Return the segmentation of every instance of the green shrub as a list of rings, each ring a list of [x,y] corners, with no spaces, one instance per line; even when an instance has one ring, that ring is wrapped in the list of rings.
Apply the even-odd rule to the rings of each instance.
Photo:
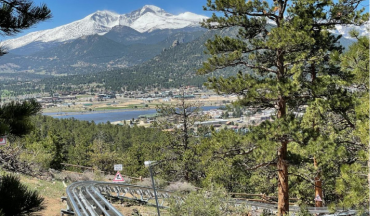
[[[248,215],[249,211],[245,206],[234,206],[231,199],[225,190],[220,188],[212,188],[208,189],[203,189],[199,191],[195,191],[183,197],[183,201],[179,201],[174,199],[170,199],[170,215],[177,216],[181,216],[185,215],[190,216],[216,216],[223,215],[227,216],[236,215],[244,216]]]
[[[8,174],[3,176],[0,182],[0,209],[1,211],[0,215],[13,216],[26,215],[30,215],[45,208],[43,204],[44,198],[39,195],[37,191],[27,189],[27,186],[21,183],[19,178],[10,174]]]

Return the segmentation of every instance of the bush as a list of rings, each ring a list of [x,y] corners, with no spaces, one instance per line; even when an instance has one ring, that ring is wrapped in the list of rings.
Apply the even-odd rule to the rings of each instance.
[[[143,178],[143,181],[139,181],[135,184],[139,186],[152,188],[152,182],[150,178]],[[164,188],[167,184],[167,182],[161,179],[159,179],[155,178],[155,187],[159,189],[160,188]]]
[[[165,190],[180,192],[191,192],[196,190],[195,186],[194,186],[191,184],[187,182],[174,182],[172,183],[165,188]]]
[[[179,202],[174,199],[170,199],[170,215],[177,216],[185,215],[192,216],[196,216],[200,215],[205,216],[231,215],[237,215],[244,216],[248,215],[249,211],[245,206],[235,206],[230,202],[231,200],[226,191],[226,190],[219,188],[212,188],[208,189],[203,189],[199,191],[195,191],[183,198],[183,202]]]
[[[150,178],[143,178],[142,181],[139,181],[135,184],[142,187],[150,187],[151,189],[152,185],[152,182]],[[157,184],[156,185],[157,187]]]
[[[39,195],[37,191],[27,189],[27,186],[21,183],[18,177],[9,174],[3,176],[0,182],[0,207],[1,211],[0,216],[2,212],[2,214],[7,216],[24,215],[28,215],[41,210],[45,208],[43,204],[44,198]]]
[[[95,170],[94,173],[94,179],[93,177],[94,181],[104,181],[105,180],[104,177],[104,173],[98,170]]]
[[[311,216],[314,214],[309,213],[308,208],[307,210],[307,206],[303,205],[301,206],[300,207],[300,211],[294,215],[299,216]]]
[[[68,180],[68,174],[64,172],[59,172],[55,173],[51,173],[53,174],[55,180],[61,181]]]

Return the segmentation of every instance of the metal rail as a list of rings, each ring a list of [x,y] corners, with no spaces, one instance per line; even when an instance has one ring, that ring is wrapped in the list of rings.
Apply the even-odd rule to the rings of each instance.
[[[61,210],[61,215],[92,216],[98,216],[102,215],[107,216],[123,216],[120,212],[113,207],[105,197],[119,199],[131,199],[151,205],[155,205],[155,196],[152,188],[122,183],[114,183],[90,181],[86,181],[82,182],[76,182],[67,187],[66,191],[67,193],[67,198],[62,198],[62,200],[67,200],[67,210]],[[273,213],[277,213],[277,204],[272,204],[234,199],[230,204],[237,206],[247,206],[252,210],[265,209]],[[168,199],[174,199],[178,202],[182,202],[182,198],[173,194],[172,192],[163,190],[157,190],[158,202],[159,207],[168,209],[169,205]],[[308,210],[311,214],[329,214],[330,212],[328,208],[324,207],[309,207]],[[333,215],[353,215],[357,212],[354,210],[345,210],[337,209],[336,214]],[[290,212],[294,213],[301,209],[297,206],[290,206]]]
[[[110,204],[108,200],[103,197],[97,189],[95,185],[99,184],[101,182],[87,181],[82,182],[76,182],[67,187],[66,191],[67,193],[67,210],[61,210],[61,215],[68,214],[66,215],[89,216],[98,216],[102,215],[107,216],[124,216]]]

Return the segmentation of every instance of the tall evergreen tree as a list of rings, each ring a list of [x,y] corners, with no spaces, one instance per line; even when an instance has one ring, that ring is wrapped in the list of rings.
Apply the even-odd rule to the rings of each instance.
[[[0,34],[8,36],[14,35],[25,29],[27,29],[36,24],[47,19],[51,18],[51,12],[45,4],[38,6],[34,6],[33,2],[29,0],[0,0]],[[4,50],[3,46],[0,50],[0,56],[6,54],[5,48]]]
[[[345,83],[348,89],[351,89],[352,93],[355,98],[355,103],[351,110],[353,115],[345,116],[351,123],[354,127],[350,127],[347,133],[349,135],[340,137],[341,142],[345,142],[350,143],[348,151],[353,152],[352,161],[350,164],[345,164],[341,166],[341,172],[337,179],[336,192],[343,197],[342,205],[354,207],[362,210],[369,202],[369,190],[363,190],[365,187],[370,188],[370,175],[369,170],[370,166],[369,153],[370,155],[369,142],[369,61],[369,36],[359,36],[358,32],[352,30],[351,34],[357,41],[351,45],[347,51],[341,55],[333,55],[333,60],[338,64],[340,64],[342,70],[351,73],[353,76],[352,82]],[[366,179],[366,175],[369,177]]]
[[[209,40],[206,44],[208,53],[212,55],[198,72],[204,74],[227,67],[238,67],[243,68],[236,77],[224,78],[211,78],[207,85],[219,93],[237,93],[240,97],[237,103],[250,108],[276,108],[276,115],[273,122],[266,122],[253,129],[249,136],[250,141],[253,145],[249,155],[255,159],[249,161],[245,168],[251,170],[272,166],[276,166],[278,183],[278,214],[283,215],[289,212],[289,192],[288,178],[289,174],[298,175],[294,166],[300,167],[309,161],[313,162],[315,158],[315,152],[306,149],[313,149],[318,145],[320,132],[319,123],[313,112],[306,113],[302,120],[297,114],[301,109],[307,106],[313,109],[321,102],[329,104],[327,108],[334,112],[342,109],[329,102],[336,100],[346,92],[336,85],[351,75],[341,71],[329,62],[330,53],[343,51],[338,44],[339,36],[334,36],[329,31],[337,25],[361,24],[368,19],[368,14],[363,13],[364,9],[357,10],[362,0],[345,0],[341,1],[319,0],[277,0],[270,4],[266,1],[254,0],[208,0],[205,10],[220,12],[223,16],[214,15],[202,24],[209,29],[223,29],[231,27],[239,27],[239,33],[236,38],[216,36],[214,40]],[[244,69],[252,69],[254,73],[246,73]],[[305,156],[299,148],[305,148],[307,153]],[[252,166],[251,161],[256,162]]]
[[[34,6],[33,2],[29,0],[0,0],[0,35],[5,35],[7,36],[14,35],[22,30],[26,29],[39,22],[51,18],[51,12],[45,4],[38,6]],[[41,110],[41,106],[35,101],[31,100],[30,102],[17,103],[13,102],[0,106],[0,135],[6,135],[10,134],[18,136],[23,135],[30,132],[31,126],[28,120],[28,117],[37,113]],[[0,56],[6,54],[5,48],[0,46]]]

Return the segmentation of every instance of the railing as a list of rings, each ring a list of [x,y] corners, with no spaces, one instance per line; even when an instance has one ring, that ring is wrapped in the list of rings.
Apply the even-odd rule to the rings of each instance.
[[[67,187],[66,191],[67,193],[67,210],[61,210],[61,214],[64,215],[64,214],[82,216],[97,216],[101,215],[110,216],[124,216],[114,208],[96,188],[95,185],[100,183],[99,182],[87,181],[82,182],[76,182]]]
[[[61,210],[61,215],[94,216],[101,215],[108,216],[122,216],[122,214],[116,210],[106,198],[125,199],[131,199],[151,205],[155,205],[155,197],[152,188],[122,183],[97,182],[95,181],[86,181],[82,182],[76,182],[67,187],[67,197],[61,199],[67,201],[67,210]],[[235,198],[230,204],[237,206],[247,206],[253,211],[260,209],[265,209],[273,213],[277,212],[277,204],[266,203],[249,200],[239,198]],[[162,208],[169,208],[169,199],[174,199],[178,202],[182,201],[181,197],[176,195],[169,191],[161,190],[157,190],[157,194],[159,202],[158,205]],[[329,214],[330,212],[328,208],[324,207],[309,207],[308,210],[311,214]],[[345,210],[337,209],[336,213],[347,213],[342,215],[353,215],[357,212],[354,210]],[[301,209],[297,206],[290,206],[290,213],[298,212]]]

